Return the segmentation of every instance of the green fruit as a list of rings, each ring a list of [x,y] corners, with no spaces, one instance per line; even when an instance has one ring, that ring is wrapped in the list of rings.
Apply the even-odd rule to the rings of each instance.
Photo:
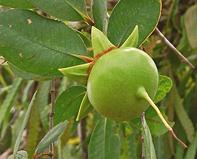
[[[144,52],[138,49],[134,48],[120,48],[112,51],[104,55],[97,60],[90,73],[87,85],[87,89],[88,97],[91,103],[96,110],[106,117],[110,118],[115,120],[124,121],[130,120],[140,116],[148,107],[148,103],[145,99],[138,97],[138,92],[140,88],[144,88],[150,97],[153,98],[156,93],[158,85],[158,72],[155,64],[151,58]]]

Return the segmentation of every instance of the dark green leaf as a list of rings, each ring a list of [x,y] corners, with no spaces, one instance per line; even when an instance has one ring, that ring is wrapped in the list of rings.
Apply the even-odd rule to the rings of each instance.
[[[86,48],[84,43],[78,34],[73,30],[63,24],[63,23],[52,20],[46,19],[30,11],[18,10],[14,10],[10,10],[0,13],[0,54],[5,57],[6,60],[11,63],[15,66],[20,70],[36,75],[43,76],[43,78],[49,78],[62,75],[57,69],[83,63],[83,61],[70,54],[82,54],[86,52]]]
[[[120,155],[120,145],[119,136],[113,132],[113,122],[108,120],[109,119],[101,119],[97,124],[91,136],[90,142],[88,146],[88,150],[89,159],[119,159]]]
[[[55,124],[59,124],[58,123],[66,120],[76,116],[80,106],[82,100],[84,95],[85,95],[86,89],[85,87],[79,86],[74,86],[67,89],[67,90],[60,94],[56,101],[55,106],[55,117],[54,115]]]
[[[82,20],[86,17],[86,13],[85,4],[84,0],[27,0],[30,2],[36,7],[42,10],[50,15],[62,20],[72,20],[70,21]]]
[[[61,122],[48,132],[43,138],[38,145],[36,149],[36,153],[38,153],[38,154],[42,152],[47,148],[49,147],[49,145],[57,140],[59,136],[63,133],[65,128],[66,128],[67,122]]]
[[[144,143],[143,141],[144,158],[147,159],[156,159],[156,155],[154,145],[153,143],[151,134],[149,128],[147,124],[144,115],[142,118],[142,133],[143,139]]]
[[[105,0],[93,0],[92,3],[92,11],[93,15],[96,28],[98,28],[100,30],[104,32],[106,31],[108,17],[107,19],[107,1]]]
[[[23,9],[29,8],[33,8],[32,4],[29,2],[26,1],[28,0],[0,0],[0,5],[1,5],[14,8],[25,8]]]
[[[195,136],[195,137],[188,149],[184,159],[196,159],[197,145],[197,132]]]
[[[172,81],[169,77],[161,75],[159,77],[159,83],[157,92],[154,99],[154,102],[157,103],[162,100],[171,89],[173,84],[172,85]]]
[[[8,91],[8,93],[3,103],[0,108],[0,125],[1,125],[3,121],[10,112],[10,111],[12,107],[12,105],[17,94],[19,88],[22,82],[22,79],[21,78],[17,78],[13,83],[11,88]]]
[[[140,26],[139,27],[139,41],[138,45],[140,45],[152,32],[156,26],[158,22],[160,16],[161,8],[161,1],[159,0],[129,0],[120,0],[113,10],[109,20],[108,31],[108,36],[111,42],[117,46],[120,46],[126,40],[133,30],[136,25]]]

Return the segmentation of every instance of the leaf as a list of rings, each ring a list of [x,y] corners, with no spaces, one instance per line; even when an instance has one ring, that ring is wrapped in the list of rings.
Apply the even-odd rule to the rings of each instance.
[[[9,156],[8,159],[24,159],[28,159],[28,155],[26,151],[20,150],[22,151],[18,151],[15,158],[14,157],[14,155]]]
[[[80,37],[77,32],[64,25],[63,23],[52,20],[46,19],[30,11],[13,9],[4,12],[0,12],[0,54],[5,57],[7,61],[17,67],[18,69],[32,74],[41,76],[45,79],[54,77],[61,76],[61,73],[57,70],[60,68],[67,67],[83,63],[83,61],[71,54],[82,54],[86,52],[86,48],[84,43]]]
[[[145,159],[156,159],[156,155],[155,150],[153,143],[151,134],[149,128],[147,124],[144,115],[142,118],[142,134],[144,142],[143,145],[144,155]]]
[[[120,143],[119,136],[116,135],[113,131],[113,122],[107,119],[101,119],[97,124],[95,128],[92,133],[88,147],[88,153],[89,159],[119,159],[120,155]]]
[[[87,94],[87,92],[84,96],[80,106],[79,111],[77,116],[76,121],[79,121],[86,116],[87,116],[88,113],[92,110],[92,106],[88,98]]]
[[[94,53],[94,57],[95,56],[100,53],[101,53],[106,50],[110,48],[115,47],[108,39],[101,31],[94,27],[92,27],[91,35],[92,45]]]
[[[16,78],[18,79],[15,79],[12,85],[12,86],[8,91],[8,93],[0,108],[0,124],[1,126],[4,119],[5,119],[8,114],[9,114],[12,107],[12,105],[17,94],[18,90],[19,89],[22,82],[22,79],[20,78]]]
[[[193,141],[195,132],[194,126],[185,109],[184,110],[183,101],[180,97],[175,87],[173,90],[173,92],[175,99],[174,98],[175,102],[175,109],[176,115],[177,115],[180,122],[183,128],[184,129],[187,136],[188,141],[191,143]]]
[[[50,82],[48,81],[44,82],[41,82],[39,83],[37,92],[32,108],[32,112],[31,110],[29,121],[27,127],[28,132],[26,138],[27,143],[26,146],[26,151],[28,152],[29,158],[32,158],[37,145],[37,142],[39,138],[40,132],[41,134],[40,128],[41,120],[40,111],[42,111],[43,107],[47,105],[48,103],[49,86]]]
[[[187,11],[184,17],[184,24],[186,29],[187,37],[192,48],[195,49],[197,48],[197,32],[196,28],[197,24],[197,6],[196,4],[192,6],[187,10]]]
[[[169,77],[161,75],[159,77],[159,81],[158,88],[157,92],[154,98],[154,102],[157,103],[162,100],[171,89],[173,85],[172,81]]]
[[[195,137],[193,140],[187,151],[184,159],[196,159],[197,145],[197,131]]]
[[[123,44],[121,47],[121,48],[126,47],[137,47],[138,45],[139,33],[138,26],[137,24],[131,34]]]
[[[22,123],[20,127],[19,133],[16,140],[14,147],[14,151],[13,152],[14,157],[15,157],[19,149],[20,144],[22,139],[23,132],[26,126],[30,116],[31,110],[35,100],[36,94],[35,92],[34,96],[33,96],[31,101],[29,105],[24,118]]]
[[[50,130],[49,131],[43,138],[37,146],[35,153],[36,152],[38,154],[42,152],[47,148],[49,147],[49,145],[57,140],[59,136],[63,133],[65,128],[66,128],[67,122],[65,121],[66,122],[62,122],[60,123]]]
[[[64,68],[59,69],[60,72],[64,75],[74,80],[78,81],[82,83],[86,83],[86,82],[88,78],[88,74],[89,68],[91,64],[92,63],[87,63],[85,64],[79,65],[70,67]]]
[[[28,2],[26,1],[28,0],[0,0],[0,5],[1,5],[14,8],[22,8],[26,9],[29,8],[33,8],[32,4]]]
[[[168,133],[168,131],[164,125],[160,118],[152,107],[149,107],[147,111],[146,112],[146,121],[149,127],[151,134],[155,136],[160,136],[166,133],[167,131]],[[167,122],[168,122],[171,127],[175,126],[174,125],[174,122],[170,122],[167,120],[167,116],[165,115],[164,111],[160,109],[160,110],[162,113],[162,114]]]
[[[106,32],[107,24],[108,17],[107,16],[108,12],[107,14],[107,1],[105,0],[93,0],[92,3],[92,12],[95,24],[95,27],[104,32]]]
[[[59,124],[58,123],[69,119],[76,116],[80,106],[80,104],[86,91],[86,88],[81,86],[72,86],[58,96],[58,97],[55,104],[55,113],[54,120],[55,124]]]
[[[111,42],[117,46],[120,46],[126,40],[133,30],[136,25],[140,26],[139,27],[139,37],[138,46],[152,33],[156,26],[158,22],[160,16],[161,8],[161,1],[159,0],[129,0],[120,0],[113,10],[111,15],[109,19],[108,30],[108,34],[107,34]]]
[[[30,2],[36,7],[42,10],[50,15],[55,17],[59,19],[64,21],[67,20],[73,21],[82,20],[86,17],[86,13],[85,4],[84,0],[27,0]]]

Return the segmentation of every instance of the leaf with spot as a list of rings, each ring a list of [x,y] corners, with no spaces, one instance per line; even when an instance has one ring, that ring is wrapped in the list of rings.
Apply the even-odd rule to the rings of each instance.
[[[59,77],[63,75],[57,70],[60,68],[67,67],[83,63],[83,61],[72,54],[82,54],[86,52],[86,47],[83,41],[76,31],[73,30],[64,24],[60,22],[44,18],[31,11],[20,10],[16,9],[12,9],[4,12],[0,12],[0,55],[4,56],[5,59],[19,70],[23,71],[23,77],[25,72],[44,79]]]

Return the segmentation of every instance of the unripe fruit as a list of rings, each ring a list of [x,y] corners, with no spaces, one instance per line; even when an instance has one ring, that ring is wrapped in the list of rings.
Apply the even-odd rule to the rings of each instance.
[[[88,80],[87,87],[87,91],[89,99],[94,108],[103,115],[109,118],[121,121],[130,120],[140,116],[148,107],[148,102],[144,99],[139,97],[138,92],[140,88],[144,88],[150,97],[153,98],[156,93],[158,85],[158,72],[154,62],[146,53],[138,49],[134,48],[120,48],[109,52],[98,59],[95,63],[90,73]]]

